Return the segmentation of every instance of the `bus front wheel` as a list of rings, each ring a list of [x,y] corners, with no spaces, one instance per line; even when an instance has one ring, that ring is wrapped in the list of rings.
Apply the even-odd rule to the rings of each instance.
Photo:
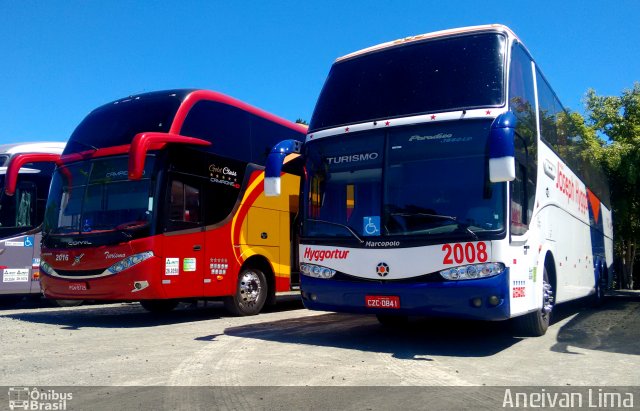
[[[265,275],[261,270],[254,268],[246,268],[239,274],[235,295],[225,298],[225,307],[232,315],[243,316],[255,315],[259,313],[263,307],[267,298],[268,292],[268,286]]]

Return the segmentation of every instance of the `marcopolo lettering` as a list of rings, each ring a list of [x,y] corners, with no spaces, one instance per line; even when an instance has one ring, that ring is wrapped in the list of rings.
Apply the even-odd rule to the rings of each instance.
[[[375,160],[379,158],[379,154],[375,152],[369,153],[364,153],[348,155],[332,157],[327,157],[326,160],[328,164],[336,164],[356,162]]]
[[[332,250],[313,250],[310,248],[306,248],[304,254],[304,258],[311,261],[322,261],[326,259],[347,259],[349,252],[349,250],[340,250],[336,249]]]
[[[400,246],[400,242],[398,241],[367,241],[365,244],[366,247],[398,247]]]

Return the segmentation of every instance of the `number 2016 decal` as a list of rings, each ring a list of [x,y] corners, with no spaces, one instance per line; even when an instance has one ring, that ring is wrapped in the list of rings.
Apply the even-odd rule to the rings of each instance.
[[[488,261],[487,246],[485,242],[479,242],[477,243],[467,243],[445,244],[442,246],[442,250],[445,254],[443,258],[443,264],[460,264],[464,262],[467,263],[484,262]]]

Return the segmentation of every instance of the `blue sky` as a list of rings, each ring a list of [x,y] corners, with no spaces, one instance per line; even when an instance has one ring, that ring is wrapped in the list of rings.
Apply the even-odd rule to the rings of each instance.
[[[197,1],[58,1],[0,0],[0,37],[2,44],[0,59],[0,143],[41,140],[66,141],[77,124],[95,107],[131,94],[173,88],[204,88],[222,92],[291,120],[299,118],[309,119],[328,70],[335,58],[359,49],[398,38],[448,28],[500,22],[510,26],[528,47],[565,106],[582,112],[581,98],[589,87],[601,94],[617,95],[640,79],[640,0],[620,0],[609,2],[578,0],[521,2],[475,1],[401,1]]]

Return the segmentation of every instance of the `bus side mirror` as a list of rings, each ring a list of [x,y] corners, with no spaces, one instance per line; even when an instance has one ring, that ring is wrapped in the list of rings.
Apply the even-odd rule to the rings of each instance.
[[[513,181],[515,178],[515,158],[514,141],[517,119],[513,113],[509,111],[499,115],[493,122],[491,126],[489,140],[489,178],[492,183]]]
[[[302,143],[297,140],[284,140],[274,146],[267,157],[265,170],[264,187],[264,192],[266,196],[279,196],[281,192],[281,171],[286,157],[290,154],[300,154]]]
[[[152,132],[138,133],[133,139],[129,150],[128,171],[128,176],[130,180],[139,180],[143,177],[146,155],[149,150],[158,150],[164,148],[168,143],[191,145],[208,146],[212,144],[210,141],[170,133]]]
[[[19,171],[24,164],[38,162],[48,162],[55,163],[60,160],[61,154],[45,153],[21,153],[12,156],[6,168],[5,185],[4,190],[6,195],[11,196],[15,194]]]

